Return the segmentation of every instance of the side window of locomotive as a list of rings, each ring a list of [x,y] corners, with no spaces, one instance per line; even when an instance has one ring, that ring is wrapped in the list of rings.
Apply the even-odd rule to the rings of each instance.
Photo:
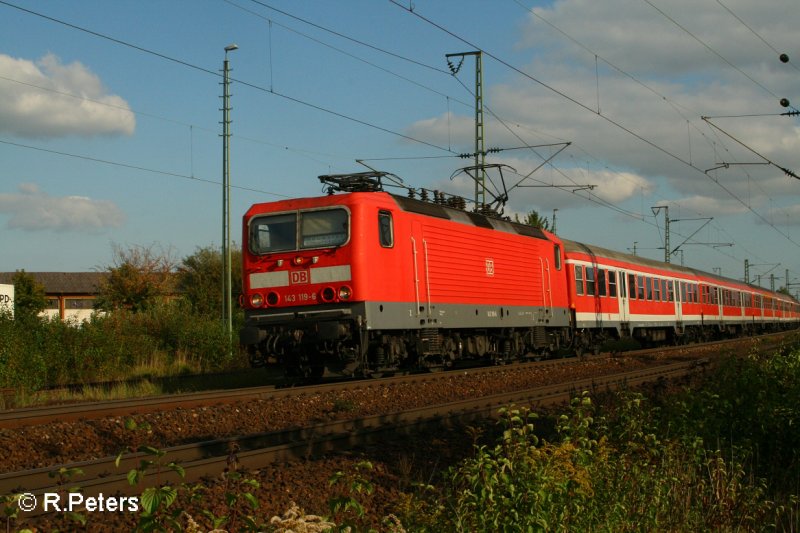
[[[348,240],[348,212],[344,209],[329,209],[331,210],[311,211],[301,213],[301,243],[300,248],[315,248],[340,246]]]
[[[616,271],[607,271],[608,283],[608,295],[611,297],[617,297],[617,292]]]
[[[561,250],[560,245],[556,244],[555,246],[554,244],[554,261],[556,269],[560,271],[562,267],[562,265]]]
[[[389,248],[393,247],[393,242],[394,238],[393,231],[393,221],[391,212],[385,211],[379,211],[378,216],[378,228],[380,245],[385,248]]]
[[[254,218],[250,224],[250,250],[256,254],[261,254],[296,249],[296,230],[297,226],[295,213],[288,213]]]
[[[583,269],[583,265],[575,265],[575,279],[576,291],[577,295],[584,295]]]

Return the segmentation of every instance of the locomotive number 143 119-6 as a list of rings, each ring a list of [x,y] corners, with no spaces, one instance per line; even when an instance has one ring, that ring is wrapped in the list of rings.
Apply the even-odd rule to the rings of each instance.
[[[315,302],[317,299],[317,293],[313,292],[305,292],[285,294],[284,298],[287,303]]]

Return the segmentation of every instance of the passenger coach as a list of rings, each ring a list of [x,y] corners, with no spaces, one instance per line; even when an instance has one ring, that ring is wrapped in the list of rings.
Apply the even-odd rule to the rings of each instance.
[[[680,266],[565,240],[564,245],[567,258],[570,292],[576,327],[582,331],[582,345],[595,347],[605,339],[630,336],[646,342],[675,342],[696,341],[723,335],[732,336],[796,325],[800,315],[797,301],[789,296],[727,278]]]

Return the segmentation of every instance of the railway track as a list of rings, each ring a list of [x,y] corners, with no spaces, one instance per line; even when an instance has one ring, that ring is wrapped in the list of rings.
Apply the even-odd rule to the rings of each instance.
[[[272,463],[316,456],[336,450],[348,449],[420,431],[427,426],[447,426],[464,423],[490,416],[500,407],[510,404],[527,405],[537,408],[568,402],[574,395],[583,391],[605,391],[623,387],[635,387],[648,382],[685,376],[705,367],[707,359],[663,363],[652,367],[540,387],[433,405],[391,413],[320,423],[308,427],[193,443],[164,449],[162,460],[179,463],[185,471],[185,478],[165,467],[158,474],[159,483],[195,482],[207,478],[218,478],[230,469],[257,469]],[[86,497],[104,494],[140,495],[142,487],[129,485],[127,472],[140,466],[140,460],[153,458],[141,453],[125,455],[117,467],[116,456],[0,475],[0,494],[6,494],[62,492],[75,484]],[[51,472],[61,469],[80,469],[84,474],[66,485],[55,483]]]
[[[276,399],[293,396],[318,394],[328,392],[368,388],[378,386],[405,384],[446,379],[451,375],[448,371],[435,373],[414,374],[370,380],[353,380],[331,383],[283,388],[272,385],[226,390],[222,390],[96,402],[84,402],[60,405],[23,408],[0,411],[0,429],[9,429],[55,422],[92,419],[110,416],[129,416],[180,408],[184,409],[264,399]],[[574,358],[514,364],[520,368],[535,366],[541,367],[577,364],[583,361]],[[491,373],[509,368],[505,365],[496,367],[482,367],[458,370],[461,374]]]
[[[57,422],[85,420],[107,417],[124,417],[175,409],[185,409],[267,399],[277,399],[291,396],[319,394],[329,392],[360,389],[378,386],[390,386],[449,378],[450,371],[425,374],[414,374],[371,380],[356,380],[286,388],[280,388],[273,385],[226,390],[220,390],[97,402],[85,402],[4,410],[0,412],[0,429],[11,429]],[[728,347],[750,343],[755,340],[778,348],[790,332],[782,332],[745,339],[730,339],[701,344],[663,347],[625,352],[619,355],[630,358],[662,358],[677,357],[689,350],[706,350],[710,353]],[[556,359],[538,362],[511,364],[516,368],[525,369],[531,367],[547,368],[551,366],[574,365],[609,356],[608,352],[600,355],[577,358]],[[463,369],[455,371],[464,374],[476,374],[497,372],[507,370],[509,365]]]

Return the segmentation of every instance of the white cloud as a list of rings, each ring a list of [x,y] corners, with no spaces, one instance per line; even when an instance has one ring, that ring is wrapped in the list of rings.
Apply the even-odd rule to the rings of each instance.
[[[651,0],[652,4],[622,0],[556,0],[530,14],[519,39],[518,52],[529,54],[529,63],[521,67],[530,77],[507,75],[503,83],[485,87],[485,105],[505,121],[508,129],[485,114],[487,146],[507,147],[547,142],[568,141],[574,143],[554,160],[555,166],[582,183],[598,183],[595,195],[617,204],[637,194],[655,193],[686,199],[687,204],[740,213],[743,202],[755,209],[800,195],[800,182],[785,177],[777,166],[766,164],[765,158],[800,174],[800,133],[796,118],[780,117],[779,97],[800,94],[800,77],[754,34],[751,28],[780,51],[794,51],[794,0],[772,0],[768,6],[743,0],[726,0],[725,6],[751,26],[747,28],[718,2],[700,3],[693,0]],[[467,112],[460,116],[442,116],[413,124],[410,134],[441,144],[446,137],[468,148],[474,126]],[[540,204],[558,208],[576,204],[577,197],[540,192],[536,196]],[[752,115],[760,116],[710,119],[717,129],[700,117]],[[699,197],[717,200],[712,204],[698,202]],[[586,169],[611,168],[607,174]],[[488,60],[484,68],[499,68]],[[582,178],[575,169],[584,167]],[[532,165],[540,160],[531,155]]]
[[[48,138],[74,135],[87,137],[103,135],[131,135],[135,129],[135,117],[125,100],[117,95],[109,94],[99,78],[80,62],[64,65],[56,55],[48,54],[36,62],[0,54],[0,131],[23,137]]]
[[[97,232],[107,228],[121,226],[125,220],[125,215],[115,203],[107,200],[95,200],[82,196],[53,197],[44,192],[36,184],[24,183],[18,186],[19,193],[0,193],[0,213],[11,215],[6,225],[10,229],[19,229],[30,231],[52,230],[58,232]]]

